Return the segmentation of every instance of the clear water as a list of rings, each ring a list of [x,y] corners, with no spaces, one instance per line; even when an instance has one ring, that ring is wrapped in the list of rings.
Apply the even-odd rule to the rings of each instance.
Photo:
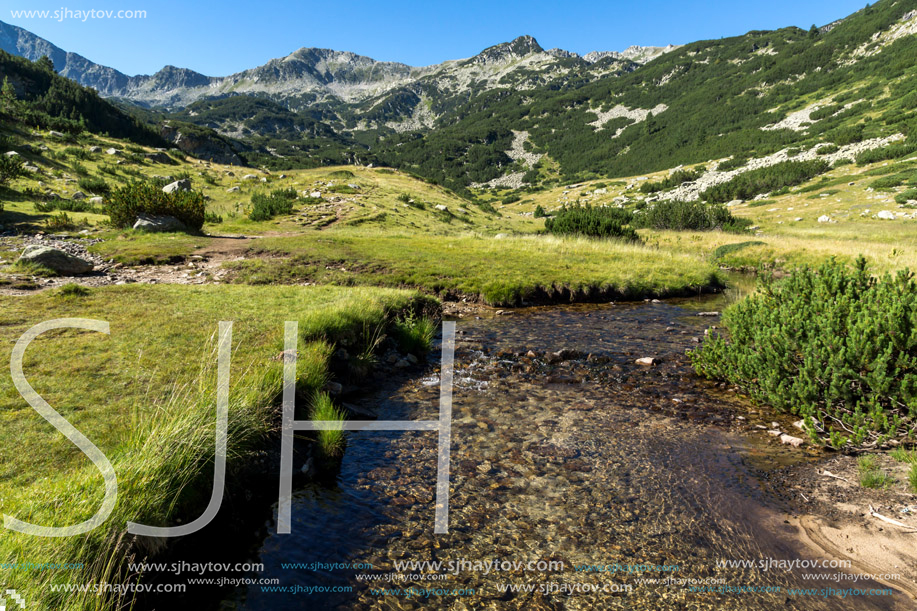
[[[532,308],[507,316],[459,321],[455,375],[450,534],[433,535],[437,434],[429,432],[361,432],[351,434],[340,472],[332,485],[311,484],[297,491],[293,506],[293,534],[280,536],[271,522],[257,555],[267,568],[259,577],[277,577],[284,586],[351,588],[346,592],[283,594],[262,592],[259,585],[237,590],[224,603],[224,607],[257,610],[314,609],[819,609],[890,608],[894,602],[886,597],[828,598],[767,593],[718,594],[689,592],[685,586],[639,583],[645,578],[720,579],[728,586],[839,587],[836,583],[802,581],[793,573],[716,567],[719,559],[810,558],[796,543],[779,500],[763,484],[769,467],[807,458],[806,453],[777,449],[728,430],[728,421],[748,408],[730,393],[694,377],[683,354],[715,319],[696,316],[697,311],[721,309],[729,297],[657,303]],[[359,406],[375,410],[381,420],[436,419],[440,386],[435,361],[416,379],[362,397]],[[370,585],[356,576],[391,573],[394,561],[562,561],[564,571],[459,572],[442,581],[376,582]],[[575,565],[678,565],[672,573],[585,573],[573,571]],[[373,588],[475,589],[474,596],[379,596]],[[631,585],[630,593],[541,593],[542,584],[592,584],[613,589]],[[293,563],[371,563],[373,570],[289,570],[280,564]],[[565,349],[579,351],[580,357],[547,366],[540,354]],[[502,592],[503,584],[535,584],[535,592]],[[655,368],[636,365],[635,359],[647,355],[661,360]],[[530,349],[539,354],[535,360],[525,356]]]

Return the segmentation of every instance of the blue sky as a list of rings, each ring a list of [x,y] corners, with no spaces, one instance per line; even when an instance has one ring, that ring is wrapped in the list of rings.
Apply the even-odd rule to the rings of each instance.
[[[525,34],[532,34],[544,48],[559,47],[581,53],[597,50],[621,50],[630,45],[680,44],[702,39],[742,34],[752,29],[771,29],[791,25],[808,28],[813,23],[821,25],[863,8],[864,0],[772,0],[758,3],[739,0],[654,0],[567,2],[539,0],[498,2],[475,0],[456,2],[304,1],[282,2],[277,0],[206,2],[191,0],[55,0],[5,0],[0,20],[26,28],[65,49],[129,74],[152,73],[167,64],[190,68],[209,75],[224,75],[255,66],[304,46],[348,50],[377,59],[422,65],[471,56],[486,47]],[[146,10],[146,19],[111,19],[65,20],[13,17],[10,10],[62,10]]]

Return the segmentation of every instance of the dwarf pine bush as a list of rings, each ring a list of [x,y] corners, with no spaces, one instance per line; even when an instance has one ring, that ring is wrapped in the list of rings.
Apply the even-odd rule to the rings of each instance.
[[[106,210],[114,227],[130,227],[136,221],[138,214],[143,213],[156,216],[166,215],[175,217],[192,230],[199,232],[204,223],[205,209],[204,196],[199,192],[178,190],[167,194],[157,184],[142,182],[132,182],[112,192],[106,203]]]
[[[702,199],[713,202],[722,203],[737,199],[751,199],[760,193],[772,192],[781,188],[801,184],[820,174],[827,172],[830,168],[829,164],[822,159],[803,161],[786,161],[770,166],[760,168],[737,175],[728,181],[708,188],[701,195]]]
[[[726,206],[721,204],[709,204],[697,201],[664,200],[648,205],[634,216],[635,224],[640,227],[644,227],[662,230],[711,230],[718,229],[735,232],[741,232],[751,225],[751,220],[734,217]]]
[[[639,237],[634,229],[629,225],[633,220],[632,213],[621,208],[582,206],[578,204],[566,206],[545,221],[545,229],[550,233],[557,235],[578,235],[592,237],[600,237],[617,238],[632,241],[639,241]]]
[[[865,259],[860,256],[852,268],[832,259],[815,269],[801,267],[779,284],[766,281],[760,292],[726,309],[722,320],[729,336],[713,335],[690,356],[699,375],[726,380],[743,388],[753,398],[802,417],[812,440],[836,448],[875,447],[894,437],[914,439],[917,410],[917,283],[907,269],[878,279],[869,273]]]
[[[268,195],[261,193],[254,193],[251,198],[252,208],[248,218],[254,221],[262,221],[269,220],[279,215],[290,214],[293,209],[294,203],[297,199],[298,195],[295,189],[290,188],[288,189],[275,189]]]

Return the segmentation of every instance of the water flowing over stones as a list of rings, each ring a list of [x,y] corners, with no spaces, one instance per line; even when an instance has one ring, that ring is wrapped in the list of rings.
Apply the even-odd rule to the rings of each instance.
[[[327,609],[642,609],[785,608],[785,597],[753,593],[721,596],[689,593],[684,586],[639,585],[637,578],[666,578],[666,574],[575,573],[574,564],[632,564],[679,565],[676,578],[723,579],[728,585],[806,586],[790,573],[716,567],[722,558],[807,557],[795,544],[777,500],[764,484],[765,466],[806,459],[804,451],[761,438],[738,435],[732,425],[747,427],[744,404],[726,390],[693,376],[684,353],[714,320],[665,302],[640,304],[526,309],[511,316],[459,321],[455,357],[449,535],[433,535],[437,435],[425,432],[362,432],[351,434],[341,469],[334,482],[305,484],[294,496],[292,535],[278,536],[271,520],[257,559],[267,567],[262,577],[278,577],[284,585],[352,587],[351,593],[322,594],[310,602]],[[385,420],[434,420],[438,415],[439,373],[435,361],[423,376],[403,383],[377,378],[378,390],[345,399],[360,414],[371,412]],[[388,575],[397,561],[545,560],[565,562],[564,571],[456,571],[443,580],[369,583],[355,579],[355,573]],[[631,585],[632,593],[567,594],[500,592],[499,584],[577,583]],[[297,608],[297,602],[252,588],[235,592],[225,604],[253,610]],[[475,589],[475,596],[398,597],[373,595],[369,588],[411,588]],[[280,562],[371,562],[373,570],[345,571],[280,570]],[[794,608],[815,609],[880,608],[878,601],[846,599],[840,602],[797,596]],[[648,352],[658,361],[651,368],[636,363]]]

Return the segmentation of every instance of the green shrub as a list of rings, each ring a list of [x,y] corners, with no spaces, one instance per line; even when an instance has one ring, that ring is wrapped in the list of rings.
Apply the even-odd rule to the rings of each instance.
[[[904,177],[899,174],[886,176],[873,181],[869,186],[876,190],[890,191],[904,183]]]
[[[98,195],[104,195],[109,193],[111,189],[107,182],[102,177],[91,177],[87,176],[79,179],[78,182],[79,189]]]
[[[723,204],[709,204],[698,201],[688,201],[666,200],[649,205],[634,216],[634,221],[637,226],[661,230],[707,230],[720,229],[730,231],[742,231],[751,224],[751,220],[735,217]]]
[[[72,146],[68,146],[63,149],[63,153],[74,158],[82,160],[87,160],[91,158],[91,156],[89,152],[81,148]]]
[[[518,194],[511,194],[504,198],[501,203],[505,205],[511,204],[517,202],[521,200],[521,196]]]
[[[543,218],[547,216],[547,214],[542,206],[540,204],[536,206],[536,208],[534,212],[534,218]]]
[[[913,200],[917,200],[917,189],[912,188],[908,189],[901,193],[896,195],[895,198],[896,203],[904,205],[909,201]]]
[[[742,156],[735,156],[731,158],[720,162],[717,167],[717,171],[724,172],[736,169],[745,165],[748,161],[748,157]]]
[[[855,160],[858,165],[864,165],[881,161],[903,157],[917,151],[917,143],[907,142],[899,144],[895,144],[885,147],[864,151],[857,155]]]
[[[23,161],[19,156],[12,156],[0,155],[0,186],[4,186],[10,181],[26,174]]]
[[[696,180],[701,177],[703,173],[703,169],[681,169],[673,172],[668,176],[657,182],[646,181],[642,183],[639,190],[643,193],[653,193],[674,188],[686,182],[691,182]]]
[[[249,214],[249,218],[254,221],[262,221],[269,220],[279,215],[292,213],[294,203],[298,196],[296,190],[292,188],[286,189],[275,189],[268,195],[258,192],[253,194],[251,198],[252,209]]]
[[[45,219],[45,226],[48,231],[65,231],[74,229],[79,226],[70,215],[62,211]]]
[[[69,200],[59,199],[46,202],[35,202],[35,208],[37,212],[46,213],[56,211],[79,212],[96,212],[96,207],[86,200]]]
[[[809,114],[811,121],[816,121],[830,117],[843,109],[843,105],[829,105],[813,111]]]
[[[753,398],[802,417],[813,440],[839,448],[850,446],[878,446],[890,438],[911,435],[917,410],[917,284],[908,270],[878,279],[869,274],[865,260],[860,256],[852,268],[831,258],[816,270],[805,267],[797,269],[781,283],[765,282],[759,292],[725,310],[722,322],[730,339],[715,333],[690,355],[697,372],[707,377],[727,380],[743,388]]]
[[[751,199],[761,193],[772,192],[781,188],[797,185],[829,170],[829,164],[823,160],[810,160],[808,161],[788,161],[750,171],[737,175],[727,182],[710,187],[701,194],[702,198],[709,201],[722,203],[737,199]]]
[[[864,125],[859,124],[858,125],[846,126],[838,128],[826,134],[827,139],[833,142],[837,145],[842,146],[862,141],[864,137],[863,132]]]
[[[825,155],[832,154],[838,152],[840,147],[835,144],[827,144],[829,145],[822,146],[817,149],[816,152],[817,155]]]
[[[639,241],[640,239],[635,230],[630,225],[633,221],[633,213],[620,208],[583,206],[577,204],[570,206],[566,206],[545,221],[545,230],[556,235],[576,235],[605,238],[616,238],[631,241]]]
[[[106,211],[115,227],[124,228],[132,226],[140,213],[157,216],[167,215],[172,216],[184,223],[191,230],[200,231],[204,223],[205,205],[203,194],[199,192],[177,190],[167,194],[157,185],[150,183],[133,181],[113,191],[106,203]]]

